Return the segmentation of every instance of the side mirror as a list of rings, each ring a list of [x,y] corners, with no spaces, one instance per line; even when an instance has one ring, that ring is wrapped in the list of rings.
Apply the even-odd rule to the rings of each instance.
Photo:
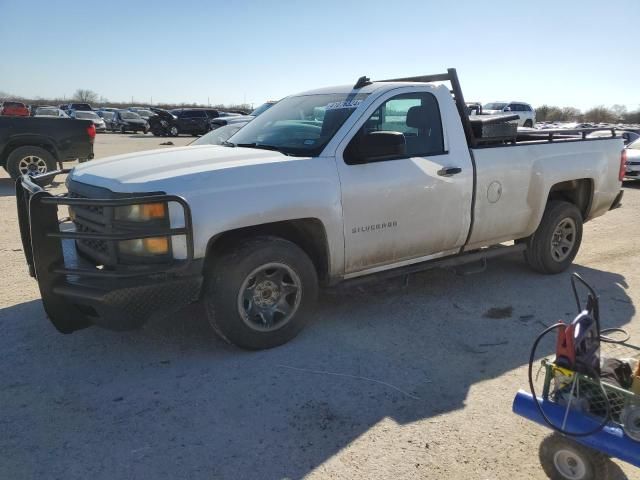
[[[406,155],[406,142],[403,133],[392,131],[375,131],[362,136],[354,138],[348,147],[345,153],[347,163],[351,164],[373,162],[402,157]]]
[[[502,110],[505,112],[511,112],[512,108],[511,110],[511,107],[507,107],[509,106],[506,107]]]

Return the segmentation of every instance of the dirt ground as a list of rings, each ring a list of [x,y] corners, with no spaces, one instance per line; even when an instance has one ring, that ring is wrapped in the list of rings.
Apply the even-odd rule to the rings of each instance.
[[[0,478],[5,479],[344,479],[546,479],[538,463],[538,446],[548,431],[511,414],[511,402],[518,389],[527,386],[526,366],[533,337],[558,318],[571,319],[575,313],[568,273],[549,277],[530,272],[518,254],[490,262],[486,272],[463,276],[451,271],[433,271],[411,276],[407,284],[398,280],[323,295],[314,321],[295,341],[271,351],[245,352],[224,344],[213,335],[198,305],[170,318],[153,319],[141,331],[117,333],[93,327],[70,335],[59,334],[45,318],[35,281],[28,276],[19,239],[12,183],[3,171],[0,180],[0,249],[2,253],[0,303]],[[640,324],[635,306],[640,304],[640,182],[625,184],[624,207],[586,224],[581,251],[572,270],[581,273],[601,294],[603,326],[624,326],[640,344]],[[158,147],[164,139],[139,135],[100,134],[95,144],[97,157]],[[619,462],[617,478],[640,479],[639,471]],[[177,146],[190,142],[190,137],[171,139]]]

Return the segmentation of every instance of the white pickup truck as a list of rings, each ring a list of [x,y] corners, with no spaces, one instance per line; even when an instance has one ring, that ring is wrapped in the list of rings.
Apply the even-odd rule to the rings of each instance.
[[[587,131],[518,134],[508,117],[469,119],[456,73],[452,68],[445,74],[372,82],[363,76],[356,84],[310,91],[283,99],[232,136],[224,146],[194,146],[121,155],[79,165],[67,175],[67,194],[54,196],[41,187],[52,177],[23,177],[16,187],[21,232],[27,263],[39,284],[46,312],[59,331],[67,333],[94,324],[113,329],[128,329],[141,325],[152,314],[171,312],[190,302],[203,301],[214,330],[227,341],[248,349],[272,348],[293,338],[307,322],[320,287],[374,274],[387,275],[472,262],[519,249],[533,270],[551,275],[570,266],[581,244],[583,223],[620,205],[623,143],[621,137],[585,139]],[[58,219],[69,207],[69,218]],[[454,91],[439,83],[450,81]]]

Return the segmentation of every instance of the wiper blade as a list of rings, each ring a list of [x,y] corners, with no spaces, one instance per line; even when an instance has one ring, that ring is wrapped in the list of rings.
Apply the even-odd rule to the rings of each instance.
[[[266,144],[250,143],[246,143],[242,144],[236,144],[234,145],[238,147],[251,148],[262,149],[266,150],[277,151],[286,155],[289,155],[285,152],[284,152],[278,147],[271,145]]]
[[[236,144],[232,142],[226,141],[226,140],[221,143],[222,146],[231,147],[236,147]]]

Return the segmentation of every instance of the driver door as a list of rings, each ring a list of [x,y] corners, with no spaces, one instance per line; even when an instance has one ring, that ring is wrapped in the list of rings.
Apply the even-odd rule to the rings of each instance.
[[[447,148],[438,101],[432,93],[419,91],[387,97],[363,122],[342,153],[338,150],[336,159],[341,183],[345,244],[345,272],[347,276],[368,270],[383,270],[385,266],[396,266],[399,262],[407,264],[457,252],[464,243],[470,227],[471,195],[473,175],[468,150],[453,155]],[[405,139],[406,153],[395,158],[382,160],[350,159],[348,146],[365,138],[368,133],[382,131],[401,132]]]

